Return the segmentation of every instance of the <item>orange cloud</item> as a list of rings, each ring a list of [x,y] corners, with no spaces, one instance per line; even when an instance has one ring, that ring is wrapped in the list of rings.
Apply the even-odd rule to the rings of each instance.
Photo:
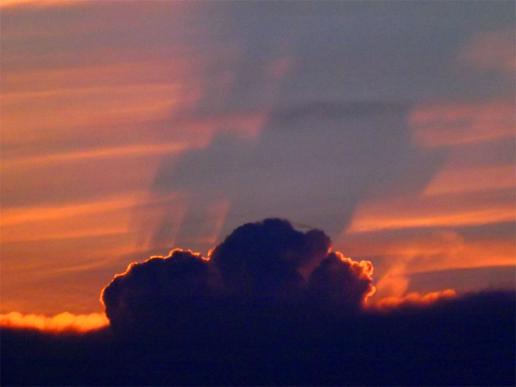
[[[457,295],[456,291],[452,289],[445,289],[443,290],[422,294],[414,292],[398,297],[385,297],[370,304],[369,309],[389,310],[407,306],[427,306],[441,300],[455,298]]]
[[[469,196],[465,197],[461,195],[440,195],[417,198],[397,198],[364,203],[355,211],[350,227],[346,230],[350,233],[412,228],[444,227],[477,225],[513,221],[516,217],[516,208],[514,204],[513,196],[503,192],[495,192],[488,195]]]
[[[515,169],[514,165],[504,165],[502,166],[483,166],[454,168],[453,166],[446,167],[435,176],[424,190],[424,195],[437,195],[453,193],[465,193],[503,189],[516,188]]]
[[[186,144],[178,142],[178,143],[153,144],[131,145],[127,145],[115,147],[91,149],[41,155],[41,156],[18,157],[4,160],[1,166],[2,168],[25,167],[29,167],[35,165],[39,167],[43,164],[61,163],[65,162],[82,161],[125,157],[156,155],[171,155],[182,151],[189,148]]]
[[[388,296],[402,297],[410,287],[410,277],[417,273],[458,269],[491,267],[513,265],[516,254],[516,247],[511,226],[509,222],[504,225],[495,224],[481,227],[481,230],[475,230],[475,227],[463,229],[456,231],[447,227],[429,228],[423,231],[420,227],[390,230],[385,229],[368,232],[352,232],[344,233],[339,240],[337,245],[352,256],[361,257],[377,258],[377,296],[380,298]]]
[[[453,103],[444,103],[424,104],[416,107],[409,115],[408,122],[411,128],[414,142],[422,147],[436,147],[449,146],[486,141],[501,138],[511,138],[514,134],[515,128],[514,124],[513,101],[509,100],[496,100],[488,102]]]
[[[68,131],[72,128],[83,127],[93,127],[101,125],[126,124],[136,121],[147,121],[168,118],[173,107],[181,98],[174,84],[166,88],[159,86],[150,88],[145,86],[127,90],[116,88],[98,95],[74,96],[64,96],[66,103],[59,97],[37,98],[32,98],[24,103],[13,103],[8,96],[1,100],[2,108],[2,140],[10,144],[16,144],[48,138],[45,129]]]
[[[2,0],[0,3],[0,8],[8,8],[24,6],[37,7],[45,7],[63,5],[77,5],[86,2],[83,0]]]
[[[89,201],[70,204],[66,204],[55,206],[43,206],[12,208],[7,208],[2,210],[2,216],[0,220],[0,224],[2,227],[31,222],[46,221],[83,215],[116,210],[130,208],[136,204],[138,200],[138,193],[132,193],[97,201]]]
[[[34,329],[42,331],[57,333],[66,332],[71,332],[82,333],[103,328],[109,325],[109,321],[103,313],[80,314],[76,315],[68,312],[64,312],[53,316],[49,316],[34,314],[24,314],[17,312],[11,312],[6,314],[0,314],[0,327],[6,328],[29,329]]]
[[[93,96],[105,93],[134,93],[139,90],[144,90],[157,92],[172,88],[179,88],[185,91],[184,97],[188,96],[195,100],[199,96],[198,83],[192,75],[198,68],[200,63],[196,59],[184,57],[179,57],[172,59],[151,61],[147,60],[100,63],[92,64],[85,63],[75,66],[50,68],[39,65],[34,68],[15,67],[4,72],[1,82],[3,88],[2,93],[2,98],[14,103],[31,98],[44,98],[49,96],[63,98],[64,96],[75,97]],[[186,84],[190,85],[187,89],[182,88]]]

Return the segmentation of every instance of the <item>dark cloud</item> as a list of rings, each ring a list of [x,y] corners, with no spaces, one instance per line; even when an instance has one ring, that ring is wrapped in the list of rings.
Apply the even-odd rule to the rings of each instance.
[[[362,306],[367,296],[374,294],[374,288],[371,282],[373,268],[371,263],[367,261],[356,262],[349,258],[345,258],[338,252],[332,252],[327,256],[315,270],[311,273],[309,281],[309,291],[312,297],[316,297],[316,299],[333,306],[344,307],[355,309]]]
[[[188,250],[175,249],[166,257],[153,257],[141,263],[132,263],[125,272],[117,275],[103,291],[102,297],[111,326],[85,334],[67,333],[57,334],[5,328],[1,330],[1,385],[348,385],[514,385],[516,302],[515,292],[493,291],[454,297],[408,299],[384,306],[367,306],[366,299],[373,291],[371,262],[355,261],[331,249],[331,240],[320,230],[297,231],[287,220],[267,219],[261,222],[244,224],[235,230],[206,257]]]
[[[142,263],[135,263],[130,265],[126,273],[116,276],[113,280],[102,292],[102,297],[107,315],[113,328],[117,330],[130,331],[154,325],[155,328],[162,328],[171,322],[183,320],[181,313],[185,313],[199,303],[204,302],[206,297],[214,292],[216,285],[216,279],[210,266],[200,256],[189,251],[173,250],[168,257],[154,257]]]
[[[315,229],[304,232],[295,230],[288,221],[279,219],[267,219],[261,222],[244,224],[235,230],[205,258],[189,251],[173,250],[168,257],[154,257],[142,263],[131,264],[126,272],[118,276],[103,290],[102,299],[114,330],[129,333],[135,330],[150,329],[160,331],[164,328],[184,329],[179,324],[196,316],[205,318],[213,312],[218,315],[222,305],[228,305],[235,302],[249,306],[255,303],[267,308],[277,305],[290,305],[309,301],[316,304],[340,304],[358,310],[366,296],[372,292],[372,264],[364,261],[356,262],[336,252],[330,252],[331,241],[325,233]]]
[[[428,305],[409,305],[384,311],[366,311],[353,315],[339,308],[326,309],[313,306],[252,309],[244,304],[232,308],[221,304],[223,312],[214,323],[205,324],[201,331],[193,321],[190,332],[179,332],[171,328],[156,339],[149,330],[130,337],[114,335],[108,330],[82,335],[55,335],[26,331],[3,329],[1,333],[2,385],[490,385],[515,385],[515,297],[514,292],[497,292],[493,291],[444,300]]]
[[[365,307],[364,301],[372,291],[372,263],[364,261],[357,262],[331,250],[329,238],[320,230],[297,231],[289,222],[279,219],[267,219],[261,222],[244,224],[232,233],[205,258],[188,250],[173,250],[168,257],[153,257],[141,263],[133,263],[104,289],[102,297],[111,326],[85,334],[64,333],[60,334],[3,328],[1,332],[1,385],[358,385],[514,385],[516,298],[514,292],[493,291],[421,302],[411,299],[385,307]]]
[[[331,241],[321,230],[311,230],[305,233],[297,231],[286,221],[278,219],[267,219],[260,223],[249,223],[238,228],[229,235],[224,242],[215,248],[211,255],[212,264],[219,270],[226,285],[232,290],[240,294],[265,295],[279,295],[302,286],[304,282],[300,270],[304,267],[316,264],[324,258],[328,253]]]

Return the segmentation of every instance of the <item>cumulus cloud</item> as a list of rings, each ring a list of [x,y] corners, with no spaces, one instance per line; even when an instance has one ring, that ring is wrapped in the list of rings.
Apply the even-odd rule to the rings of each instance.
[[[327,303],[349,306],[353,308],[362,306],[369,296],[375,293],[375,288],[372,284],[373,264],[368,261],[362,261],[358,262],[344,256],[339,252],[331,252],[312,273],[309,280],[309,285],[310,291],[313,295]]]
[[[304,232],[296,230],[288,221],[279,219],[267,219],[261,222],[244,224],[236,229],[206,257],[186,250],[173,250],[168,257],[153,257],[144,262],[130,264],[126,272],[116,276],[102,292],[102,300],[114,330],[130,330],[136,327],[169,327],[192,313],[199,315],[200,311],[213,310],[222,303],[226,304],[231,300],[272,306],[278,303],[291,303],[306,300],[322,304],[338,304],[355,309],[359,308],[374,290],[372,283],[372,263],[365,261],[357,262],[337,252],[331,252],[331,240],[324,232],[314,229]]]
[[[153,257],[141,263],[131,263],[125,273],[117,275],[112,281],[102,292],[101,298],[105,306],[106,314],[114,329],[135,329],[141,324],[148,325],[153,324],[157,327],[167,317],[171,315],[180,320],[182,316],[173,316],[179,307],[187,305],[191,308],[196,304],[212,293],[215,286],[215,278],[210,266],[200,255],[187,250],[172,250],[168,257]]]
[[[277,219],[267,219],[260,223],[248,223],[238,228],[229,235],[226,240],[214,249],[210,257],[213,264],[220,272],[225,285],[230,289],[241,294],[264,295],[274,296],[303,286],[303,280],[300,270],[305,267],[315,264],[327,255],[331,242],[328,236],[319,230],[311,230],[305,233],[295,230],[288,221]]]
[[[2,384],[47,385],[299,385],[431,385],[507,385],[514,385],[515,293],[496,291],[458,297],[451,289],[426,295],[416,294],[372,304],[365,302],[374,291],[372,279],[373,267],[369,261],[356,261],[331,248],[331,240],[320,230],[297,231],[289,222],[279,219],[267,219],[261,222],[245,224],[234,231],[206,257],[188,250],[174,249],[167,257],[152,257],[140,263],[132,263],[124,273],[116,275],[101,293],[111,328],[92,331],[68,330],[66,335],[47,335],[49,330],[30,324],[41,331],[13,329],[22,325],[1,325]],[[23,318],[11,313],[11,320]]]

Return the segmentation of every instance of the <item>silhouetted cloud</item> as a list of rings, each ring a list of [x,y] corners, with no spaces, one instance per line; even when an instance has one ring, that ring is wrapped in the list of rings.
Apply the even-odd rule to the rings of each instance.
[[[171,322],[174,318],[180,320],[181,316],[174,316],[178,309],[186,305],[191,308],[202,299],[212,292],[215,280],[210,267],[199,255],[189,251],[173,250],[168,257],[153,257],[142,263],[134,263],[130,265],[125,273],[115,276],[114,280],[102,291],[102,299],[104,303],[107,315],[114,329],[131,330],[153,325],[160,327],[162,323]]]
[[[305,233],[296,230],[286,221],[278,219],[267,219],[260,223],[248,223],[238,228],[229,235],[224,242],[215,248],[210,256],[214,265],[220,272],[225,284],[231,291],[246,295],[285,295],[303,286],[304,282],[300,269],[315,265],[327,255],[330,248],[330,239],[324,232],[317,230],[311,230]]]
[[[185,329],[181,324],[185,318],[204,317],[223,305],[227,306],[233,303],[251,305],[256,303],[266,308],[309,301],[319,305],[334,304],[357,310],[374,290],[372,283],[372,263],[364,261],[356,262],[338,252],[330,252],[331,240],[324,232],[314,229],[304,232],[295,230],[288,221],[279,219],[267,219],[261,222],[244,224],[235,230],[205,258],[190,251],[175,249],[166,257],[153,257],[142,263],[132,263],[125,272],[116,276],[102,292],[102,299],[106,309],[106,313],[115,331],[128,332],[141,329]]]
[[[309,280],[309,285],[311,296],[316,298],[324,303],[336,305],[338,307],[346,306],[354,309],[362,306],[367,297],[374,294],[375,289],[372,283],[373,266],[371,262],[367,261],[356,262],[349,258],[345,257],[339,252],[331,252],[312,273]]]
[[[131,336],[112,335],[108,329],[81,335],[52,335],[30,331],[3,329],[1,333],[2,385],[267,385],[515,385],[515,294],[511,292],[491,292],[442,299],[430,304],[405,304],[399,307],[370,310],[352,314],[340,308],[327,309],[314,306],[255,308],[242,304],[231,307],[221,304],[219,314],[210,311],[204,324],[197,318],[188,319],[189,329],[178,331],[171,327],[156,337],[152,330],[138,332]],[[210,314],[217,317],[209,320]]]
[[[124,273],[117,274],[101,293],[110,327],[103,327],[106,319],[99,315],[82,316],[64,315],[59,319],[29,319],[13,314],[7,324],[1,323],[1,381],[3,385],[31,384],[46,385],[351,385],[514,385],[516,302],[515,292],[494,291],[458,296],[451,290],[388,299],[369,305],[366,299],[374,292],[372,262],[354,260],[331,248],[330,238],[321,230],[297,231],[288,221],[275,218],[239,226],[206,257],[188,250],[175,249],[166,257],[152,257],[143,262],[130,264]],[[15,317],[24,324],[9,324]],[[61,323],[64,317],[68,325],[63,329]]]

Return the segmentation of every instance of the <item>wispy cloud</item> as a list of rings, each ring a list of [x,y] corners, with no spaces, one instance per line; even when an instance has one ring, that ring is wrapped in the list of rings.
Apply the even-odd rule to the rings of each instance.
[[[514,220],[516,216],[516,209],[514,205],[512,193],[502,192],[472,195],[467,198],[460,195],[448,195],[430,196],[418,198],[403,198],[365,203],[357,209],[348,231],[352,233],[381,230],[412,228],[450,227],[454,226],[477,225],[505,222]]]
[[[434,147],[453,146],[470,143],[487,141],[499,138],[511,138],[514,134],[513,100],[496,100],[496,101],[467,102],[425,104],[416,107],[410,114],[408,119],[415,143],[421,146],[430,148]]]
[[[86,1],[87,0],[3,0],[0,3],[0,8],[28,7],[49,7],[54,6],[73,5],[77,5]]]

